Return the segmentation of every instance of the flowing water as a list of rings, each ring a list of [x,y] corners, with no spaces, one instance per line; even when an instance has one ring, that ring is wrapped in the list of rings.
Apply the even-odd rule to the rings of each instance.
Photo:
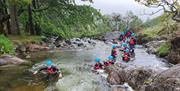
[[[93,60],[97,57],[99,57],[103,59],[101,60],[106,60],[108,55],[110,55],[111,49],[111,45],[109,44],[105,44],[99,41],[98,41],[96,46],[93,47],[88,49],[66,49],[54,50],[47,52],[41,52],[35,53],[35,55],[50,54],[53,56],[54,62],[59,65],[64,75],[62,79],[60,79],[56,82],[51,84],[47,84],[40,80],[35,78],[37,77],[33,77],[27,69],[29,68],[27,67],[20,68],[14,69],[8,69],[0,71],[1,78],[0,81],[0,86],[1,84],[0,90],[5,91],[108,91],[109,87],[108,83],[107,83],[105,78],[99,75],[98,75],[92,71],[94,62]],[[142,47],[138,47],[135,52],[136,52],[136,58],[135,60],[128,63],[125,63],[120,60],[121,59],[119,56],[117,63],[122,63],[130,65],[134,65],[138,66],[149,67],[155,69],[162,69],[164,70],[169,68],[167,63],[163,62],[162,59],[158,58],[154,55],[147,54],[143,48]],[[6,74],[3,73],[6,72]],[[23,73],[22,71],[23,68]]]

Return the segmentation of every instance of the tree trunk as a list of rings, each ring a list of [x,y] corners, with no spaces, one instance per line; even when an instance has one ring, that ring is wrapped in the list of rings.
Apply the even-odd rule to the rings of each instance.
[[[16,5],[16,1],[15,0],[11,0],[9,9],[10,13],[10,22],[12,34],[16,35],[20,35],[19,27],[18,22],[17,9]]]
[[[0,0],[0,33],[2,34],[4,30],[3,29],[3,22],[2,21],[4,13],[3,10],[3,4],[2,0]]]
[[[6,21],[6,25],[8,32],[8,34],[11,34],[11,30],[10,26],[11,28],[10,24],[9,19]],[[8,15],[8,11],[7,6],[4,7],[5,11],[5,14]],[[6,4],[6,0],[3,0],[4,4]]]
[[[35,35],[36,34],[35,31],[33,21],[32,12],[32,8],[30,4],[28,7],[28,14],[29,16],[28,17],[29,29],[31,35]]]

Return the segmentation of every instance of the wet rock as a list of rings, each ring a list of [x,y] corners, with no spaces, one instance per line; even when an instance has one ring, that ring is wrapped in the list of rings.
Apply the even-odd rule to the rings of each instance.
[[[47,37],[43,39],[44,42],[48,44],[53,44],[60,39],[59,37],[55,36],[50,36],[52,37]]]
[[[17,52],[26,52],[26,46],[24,45],[19,45],[16,49]]]
[[[175,64],[180,63],[180,37],[177,37],[171,40],[171,49],[172,49],[169,54],[168,57],[167,57],[169,62]]]
[[[77,41],[81,41],[81,39],[79,38],[74,39]]]
[[[117,88],[112,88],[112,90],[110,91],[128,91],[124,88],[120,88],[116,87]]]
[[[48,47],[35,44],[32,44],[28,45],[27,51],[32,52],[34,52],[44,50],[49,50],[51,48]]]
[[[66,40],[65,43],[69,45],[71,45],[71,41],[70,40]]]
[[[126,79],[127,77],[126,82],[128,82],[130,86],[131,86],[135,89],[140,89],[143,84],[149,80],[149,78],[153,76],[154,74],[151,69],[139,68],[135,68],[137,69],[133,69],[126,72]]]
[[[14,65],[18,65],[26,62],[26,61],[21,59],[14,56],[8,55],[2,55],[4,56],[0,56],[0,66]]]
[[[109,41],[110,41],[114,39],[118,39],[120,34],[120,32],[119,31],[116,31],[112,32],[106,33],[104,37],[103,36],[104,39],[102,40]]]
[[[152,41],[145,44],[146,49],[147,47],[147,52],[153,54],[155,54],[156,53],[158,48],[159,48],[161,44],[167,42],[164,40],[160,40],[162,41]]]
[[[168,55],[167,59],[169,60],[167,61],[173,64],[177,64],[180,63],[180,51],[174,51],[172,49]],[[177,48],[177,50],[178,50],[178,49]]]
[[[128,83],[124,83],[123,85],[113,85],[111,86],[111,90],[109,91],[134,91],[129,85]]]
[[[62,40],[58,40],[60,41],[57,41],[54,43],[56,47],[64,47],[66,43],[66,42]]]
[[[78,42],[77,44],[79,47],[84,45],[84,43],[82,42]]]
[[[105,70],[108,71],[108,75],[109,73],[107,80],[108,80],[108,84],[109,83],[112,85],[123,84],[124,83],[126,78],[125,74],[125,70],[121,68],[117,68],[116,66],[113,67],[111,67],[113,68],[109,70]]]
[[[143,68],[132,68],[120,66],[114,65],[116,66],[113,66],[110,70],[108,74],[109,74],[107,79],[110,84],[113,85],[118,85],[122,84],[121,85],[126,82],[135,89],[140,89],[142,85],[148,81],[149,81],[149,79],[155,75],[155,71],[154,73],[151,69]]]
[[[180,64],[176,65],[169,69],[161,73],[154,77],[152,83],[151,83],[145,87],[144,91],[180,91],[180,69],[179,71],[180,67]]]

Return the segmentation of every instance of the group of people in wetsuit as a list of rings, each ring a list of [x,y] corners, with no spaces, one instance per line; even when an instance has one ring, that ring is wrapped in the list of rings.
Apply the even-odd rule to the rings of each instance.
[[[101,63],[101,59],[100,58],[96,58],[95,60],[96,62],[94,66],[95,71],[96,70],[103,69],[105,67],[107,67],[113,65],[116,61],[117,55],[118,55],[117,51],[118,47],[122,55],[122,60],[126,62],[130,61],[131,57],[132,59],[135,58],[135,53],[134,51],[136,43],[136,36],[134,32],[128,31],[126,32],[121,32],[119,38],[118,42],[114,42],[114,39],[113,42],[112,48],[111,53],[111,54],[112,55],[108,56],[108,60],[103,62],[104,63]]]
[[[116,62],[116,59],[118,54],[117,49],[119,48],[120,51],[122,55],[122,60],[126,62],[127,62],[131,59],[129,58],[135,58],[134,47],[135,49],[136,41],[136,37],[135,33],[131,32],[132,31],[129,31],[125,32],[121,32],[119,38],[118,42],[115,43],[113,40],[113,43],[111,53],[111,55],[107,57],[107,61],[105,61],[102,63],[101,64],[101,60],[100,58],[96,58],[95,60],[96,62],[94,66],[94,69],[96,70],[105,69],[103,68],[108,67],[112,65]],[[51,59],[47,59],[45,62],[45,65],[39,68],[34,72],[33,73],[35,76],[38,72],[45,71],[47,75],[48,80],[51,75],[58,75],[59,79],[60,77],[61,79],[62,75],[59,69],[56,65],[54,65]]]

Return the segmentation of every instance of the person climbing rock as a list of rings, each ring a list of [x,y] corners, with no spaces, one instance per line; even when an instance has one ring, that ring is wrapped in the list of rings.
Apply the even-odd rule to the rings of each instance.
[[[113,65],[114,64],[114,60],[113,56],[108,56],[108,60],[109,66]]]
[[[130,59],[129,49],[127,47],[124,51],[122,59],[123,61],[128,62]]]
[[[103,69],[103,66],[100,61],[102,60],[100,58],[96,58],[95,61],[96,62],[94,66],[94,70],[98,70]]]
[[[129,42],[129,46],[131,50],[135,48],[136,42],[136,41],[132,36]]]
[[[117,61],[116,60],[117,54],[116,45],[113,45],[112,48],[111,55],[113,58],[113,62]]]
[[[43,72],[42,71],[46,73],[48,81],[50,78],[50,76],[55,76],[55,75],[59,77],[60,79],[62,77],[62,73],[61,73],[59,68],[54,64],[53,63],[51,59],[47,59],[45,62],[45,65],[44,66],[39,68],[39,69],[32,73],[35,75],[39,72]]]

